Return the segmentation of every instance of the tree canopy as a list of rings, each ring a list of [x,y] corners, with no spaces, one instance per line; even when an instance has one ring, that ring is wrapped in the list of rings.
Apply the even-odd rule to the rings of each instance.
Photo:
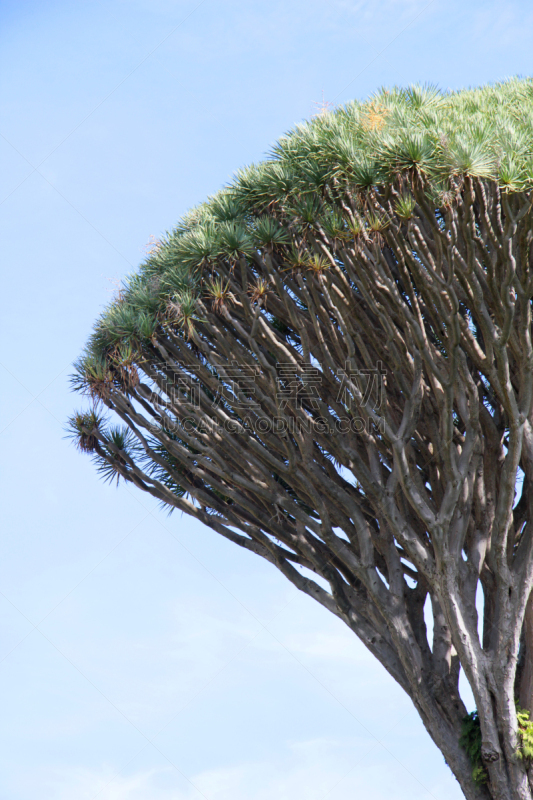
[[[93,406],[72,416],[69,427],[80,449],[91,454],[105,479],[124,479],[156,497],[169,509],[179,508],[279,568],[292,583],[346,622],[411,697],[426,727],[469,798],[531,798],[528,711],[533,711],[533,612],[526,610],[533,581],[532,503],[529,488],[533,479],[533,349],[531,345],[533,156],[533,80],[515,79],[492,86],[445,93],[432,86],[384,89],[365,102],[353,102],[299,125],[279,140],[265,161],[240,170],[232,183],[187,214],[174,229],[163,236],[98,320],[73,377],[74,388],[90,398]],[[478,712],[468,717],[457,686],[461,667],[472,687]],[[483,619],[479,636],[476,591],[483,591]],[[433,631],[428,634],[425,609],[430,609]]]

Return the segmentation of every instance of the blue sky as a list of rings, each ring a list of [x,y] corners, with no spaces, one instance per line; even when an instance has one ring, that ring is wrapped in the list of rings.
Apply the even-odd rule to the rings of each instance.
[[[2,36],[0,152],[3,166],[0,193],[3,251],[1,356],[2,531],[0,569],[0,800],[261,800],[326,800],[363,797],[367,800],[455,800],[461,793],[405,696],[344,626],[289,585],[269,566],[178,514],[169,517],[141,493],[100,483],[91,464],[64,440],[64,421],[80,400],[69,393],[68,374],[97,316],[123,278],[142,260],[146,243],[169,228],[190,207],[221,187],[240,166],[263,157],[278,136],[314,112],[321,99],[337,104],[367,96],[382,85],[430,81],[451,89],[531,73],[533,10],[526,2],[292,0],[173,2],[158,0],[72,2],[5,0],[0,13]]]

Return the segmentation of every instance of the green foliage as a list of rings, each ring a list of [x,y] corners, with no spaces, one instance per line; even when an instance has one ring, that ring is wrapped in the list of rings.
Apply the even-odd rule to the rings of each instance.
[[[446,162],[440,167],[444,173],[449,172],[454,175],[468,175],[481,178],[496,178],[496,154],[491,144],[489,132],[486,128],[481,132],[476,129],[468,129],[456,136],[445,149]]]
[[[533,757],[533,722],[530,718],[530,713],[528,710],[522,709],[517,705],[517,709],[518,731],[520,742],[517,752],[517,756],[522,759],[530,762]]]
[[[215,220],[219,222],[228,222],[241,221],[243,214],[243,206],[233,194],[221,191],[211,199],[207,205],[210,213]]]
[[[231,294],[229,286],[229,281],[224,281],[221,277],[210,280],[206,283],[205,292],[211,300],[213,310],[220,312],[225,308],[227,303],[231,298]]]
[[[195,293],[187,291],[180,294],[176,301],[172,305],[173,314],[180,328],[185,331],[189,338],[193,335],[195,328],[195,323],[201,321],[197,315],[197,308],[198,302]]]
[[[385,230],[389,223],[386,217],[377,215],[373,213],[369,213],[366,219],[369,231],[373,233],[377,233],[381,232]]]
[[[82,452],[92,454],[98,472],[105,482],[119,481],[121,467],[127,472],[129,458],[133,457],[146,468],[150,475],[163,483],[166,487],[179,496],[183,496],[185,492],[175,478],[182,470],[177,461],[156,438],[148,437],[147,442],[151,450],[156,456],[155,460],[140,446],[135,435],[127,426],[111,426],[97,407],[85,412],[76,412],[67,421],[67,435]],[[112,460],[104,456],[112,456]],[[166,435],[172,439],[171,434]]]
[[[261,245],[283,245],[289,243],[289,238],[287,232],[283,229],[278,220],[274,218],[266,216],[261,216],[255,222],[252,233],[255,240]]]
[[[461,737],[459,741],[461,746],[465,749],[473,767],[472,777],[479,786],[487,782],[488,776],[482,760],[481,753],[482,737],[479,717],[476,710],[463,718]],[[529,762],[533,757],[533,722],[530,718],[530,711],[520,708],[517,702],[516,707],[518,726],[518,734],[520,743],[516,753],[516,757]]]
[[[352,221],[348,221],[347,225],[350,235],[354,240],[360,237],[364,232],[364,227],[360,220],[355,219]]]
[[[342,215],[335,211],[333,211],[323,216],[319,221],[320,226],[327,236],[331,239],[346,239],[350,237],[350,233],[345,224]]]
[[[422,86],[413,86],[403,90],[402,95],[407,105],[413,110],[420,111],[442,107],[446,101],[438,87],[432,84],[426,84]]]
[[[296,270],[303,269],[307,266],[309,257],[305,251],[299,248],[292,246],[285,256],[285,261],[288,265],[288,269],[294,269]]]
[[[209,221],[202,225],[195,226],[192,230],[184,232],[175,242],[173,248],[175,259],[180,264],[188,271],[194,274],[204,266],[215,260],[219,252],[220,246],[220,238],[217,226],[213,222]]]
[[[96,434],[100,432],[103,420],[102,415],[94,408],[86,412],[77,412],[68,419],[67,424],[67,438],[71,439],[79,450],[86,453],[93,453],[97,442],[97,438]]]
[[[186,214],[174,230],[161,237],[135,275],[131,276],[97,323],[72,381],[76,388],[103,399],[111,386],[126,388],[135,377],[134,366],[147,357],[161,329],[174,326],[176,334],[190,340],[199,322],[194,303],[221,261],[231,270],[243,256],[251,266],[266,248],[271,248],[282,263],[281,269],[320,273],[329,267],[327,260],[310,254],[307,241],[321,231],[336,249],[342,241],[361,248],[368,239],[381,242],[392,219],[370,211],[366,196],[393,183],[399,194],[393,209],[399,220],[408,221],[417,211],[409,188],[415,175],[420,175],[428,200],[439,210],[451,202],[465,175],[494,179],[508,192],[533,189],[533,80],[513,79],[503,83],[456,92],[442,92],[430,85],[380,90],[366,102],[354,102],[299,125],[280,139],[264,162],[241,169],[230,185]],[[212,307],[220,311],[229,294],[212,285]],[[117,352],[126,345],[132,350],[127,362],[117,360]]]
[[[477,785],[482,785],[488,781],[488,776],[482,760],[481,754],[482,738],[480,722],[477,711],[473,711],[462,719],[462,732],[459,741],[460,745],[465,749],[473,768],[472,773],[472,778]]]
[[[220,237],[220,248],[219,253],[232,261],[236,260],[242,255],[252,255],[254,251],[253,241],[244,224],[233,221],[221,223],[219,227]]]
[[[125,466],[126,462],[125,456],[129,456],[138,449],[136,445],[136,436],[125,426],[110,426],[104,431],[105,439],[101,446],[102,453],[111,455],[117,465]],[[96,456],[95,460],[96,462],[97,471],[105,482],[111,483],[114,479],[118,484],[120,477],[120,473],[118,468],[102,457]]]
[[[185,491],[179,484],[177,479],[180,474],[183,475],[183,470],[179,463],[160,442],[155,438],[149,437],[148,441],[151,451],[156,455],[155,459],[143,450],[137,449],[137,460],[150,475],[161,482],[164,486],[175,494],[180,497],[184,496]],[[168,439],[175,439],[171,432],[166,433]],[[181,442],[182,446],[187,447],[186,443]]]
[[[294,198],[291,204],[288,208],[288,213],[301,221],[306,225],[311,225],[315,223],[321,211],[322,204],[320,199],[313,195],[309,195],[307,196]]]
[[[525,169],[516,153],[513,152],[509,153],[505,153],[502,158],[499,167],[499,179],[500,185],[509,191],[520,191],[524,186],[527,181],[527,177],[525,173]]]
[[[414,198],[410,195],[403,194],[395,203],[395,209],[396,213],[402,220],[406,221],[410,219],[413,215],[416,203]]]
[[[384,174],[393,175],[414,168],[426,174],[435,173],[438,166],[438,151],[437,142],[427,132],[412,130],[400,131],[398,136],[393,136],[383,144],[381,152],[381,161]]]

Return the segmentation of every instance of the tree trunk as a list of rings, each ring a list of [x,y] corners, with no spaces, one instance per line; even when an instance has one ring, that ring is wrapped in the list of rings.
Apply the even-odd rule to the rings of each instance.
[[[523,662],[521,671],[519,697],[520,705],[523,709],[527,709],[530,713],[533,712],[533,593],[529,598],[526,608],[523,630]]]

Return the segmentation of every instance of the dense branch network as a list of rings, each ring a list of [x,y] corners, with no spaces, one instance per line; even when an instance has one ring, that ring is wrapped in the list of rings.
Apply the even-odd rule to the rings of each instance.
[[[492,141],[466,143],[445,127],[453,102],[435,91],[393,93],[317,120],[281,141],[273,160],[240,174],[236,182],[195,212],[157,247],[97,325],[87,352],[80,361],[75,382],[97,405],[70,420],[80,448],[92,453],[105,477],[127,480],[168,506],[187,512],[223,536],[274,564],[291,582],[344,621],[407,692],[468,797],[530,797],[526,763],[516,756],[519,745],[515,699],[532,710],[533,667],[524,637],[526,608],[533,581],[530,486],[533,478],[531,299],[533,295],[532,202],[526,167],[516,166],[522,185]],[[459,737],[466,710],[457,689],[461,666],[473,690],[482,731],[482,778],[476,781]],[[481,584],[484,599],[481,641],[475,596]],[[113,426],[101,411],[106,408],[122,419],[123,427]],[[425,625],[429,603],[433,625],[431,638]],[[519,90],[531,96],[528,82]],[[524,478],[517,496],[517,476]]]

